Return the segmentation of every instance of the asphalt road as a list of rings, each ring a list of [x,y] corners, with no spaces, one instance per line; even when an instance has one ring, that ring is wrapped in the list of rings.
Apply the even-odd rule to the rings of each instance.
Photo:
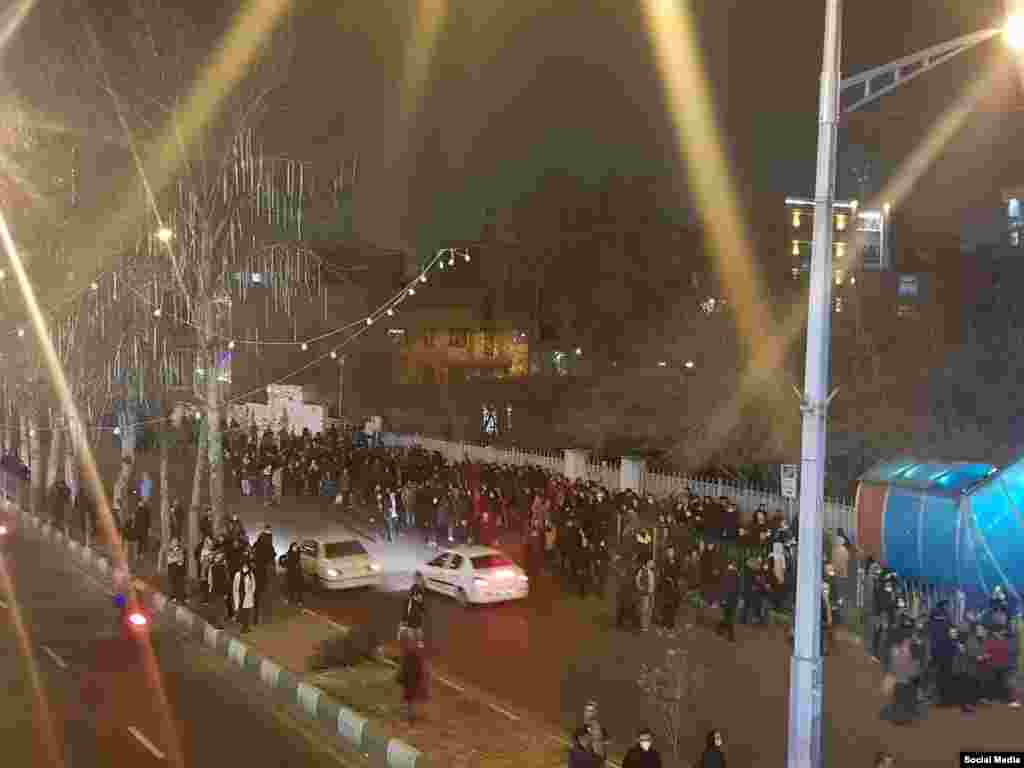
[[[627,747],[641,725],[664,732],[659,715],[640,692],[637,681],[642,663],[660,663],[670,642],[652,633],[642,636],[609,627],[610,604],[598,597],[582,598],[566,594],[550,576],[532,580],[530,598],[517,603],[460,609],[453,600],[435,595],[428,596],[427,640],[435,659],[435,669],[492,695],[504,707],[570,729],[578,724],[584,703],[591,697],[599,701],[604,722],[619,748]],[[960,749],[1021,749],[1022,711],[999,706],[982,709],[972,717],[948,710],[931,711],[925,721],[911,728],[897,728],[879,720],[878,713],[884,702],[880,692],[881,673],[858,648],[848,647],[826,660],[823,730],[827,764],[836,768],[868,766],[878,749],[892,750],[899,765],[956,765]],[[685,719],[690,731],[684,738],[696,751],[708,729],[719,728],[725,732],[730,765],[785,765],[790,649],[779,628],[739,627],[737,646],[731,646],[703,627],[690,631],[692,653],[706,667],[706,684]],[[430,551],[419,536],[404,536],[394,543],[367,542],[368,549],[383,563],[386,577],[381,589],[311,594],[306,605],[344,625],[368,624],[384,638],[393,639],[414,565],[427,559]],[[336,507],[311,500],[286,500],[283,509],[267,510],[248,501],[238,507],[251,532],[268,520],[275,526],[275,540],[282,542],[327,531],[328,537],[345,528],[346,517]],[[365,525],[365,513],[354,518],[358,529]]]
[[[243,765],[247,768],[297,766],[320,768],[360,765],[359,759],[332,750],[319,730],[274,701],[217,655],[180,637],[174,627],[151,627],[151,654],[144,645],[125,641],[115,630],[115,608],[105,586],[61,556],[53,545],[20,531],[3,543],[0,570],[0,674],[8,695],[0,698],[0,728],[5,765],[57,766],[62,755],[70,768]]]

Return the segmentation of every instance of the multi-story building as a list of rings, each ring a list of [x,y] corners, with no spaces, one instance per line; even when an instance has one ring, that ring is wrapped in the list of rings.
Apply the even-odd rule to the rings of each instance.
[[[847,276],[858,272],[887,271],[892,270],[890,223],[891,208],[888,204],[879,209],[862,208],[857,201],[837,200],[833,202],[833,266],[840,285]],[[792,260],[791,271],[795,279],[810,269],[814,222],[814,200],[788,196],[785,201],[787,226],[786,246]]]

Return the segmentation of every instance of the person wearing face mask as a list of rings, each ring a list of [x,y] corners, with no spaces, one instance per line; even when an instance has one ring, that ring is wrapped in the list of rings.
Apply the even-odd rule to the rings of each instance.
[[[722,733],[717,730],[712,730],[707,734],[706,743],[706,747],[697,763],[697,768],[726,768],[726,762],[723,750],[724,740]]]
[[[626,753],[622,763],[622,768],[661,768],[662,764],[660,755],[653,745],[653,735],[649,729],[645,728],[639,731],[636,743]]]
[[[248,562],[245,562],[240,571],[235,574],[232,589],[232,596],[235,612],[239,620],[242,633],[248,633],[250,629],[252,612],[255,601],[256,583],[255,577]]]

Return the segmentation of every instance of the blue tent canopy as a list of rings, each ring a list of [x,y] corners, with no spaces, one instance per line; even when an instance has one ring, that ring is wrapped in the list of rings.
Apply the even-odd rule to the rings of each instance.
[[[995,466],[983,463],[900,460],[879,464],[862,478],[862,483],[875,488],[858,493],[858,535],[872,540],[885,563],[905,577],[939,586],[956,587],[979,596],[988,595],[993,587],[1001,584],[1018,600],[1024,593],[1024,456],[998,472]]]
[[[962,462],[921,461],[913,458],[908,458],[881,463],[873,468],[861,478],[862,482],[880,484],[940,494],[961,494],[994,473],[997,469],[994,465],[982,463]]]

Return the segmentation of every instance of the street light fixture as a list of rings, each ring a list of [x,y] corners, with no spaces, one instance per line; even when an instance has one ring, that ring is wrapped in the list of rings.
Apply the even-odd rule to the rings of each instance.
[[[1011,15],[1004,26],[971,33],[844,79],[840,75],[842,0],[825,0],[825,29],[819,97],[819,121],[804,387],[800,403],[802,422],[797,581],[792,662],[790,669],[789,725],[787,752],[787,768],[819,768],[822,764],[821,738],[822,734],[823,673],[820,649],[825,460],[827,456],[827,411],[834,393],[828,393],[832,302],[832,223],[841,93],[848,88],[864,88],[861,96],[845,106],[843,112],[852,112],[958,55],[1000,35],[1012,48],[1024,48],[1024,19]],[[856,200],[852,206],[855,216],[858,208]]]
[[[1004,30],[1004,38],[1007,45],[1011,48],[1018,51],[1024,50],[1024,16],[1018,15],[1011,15],[1007,20]]]

